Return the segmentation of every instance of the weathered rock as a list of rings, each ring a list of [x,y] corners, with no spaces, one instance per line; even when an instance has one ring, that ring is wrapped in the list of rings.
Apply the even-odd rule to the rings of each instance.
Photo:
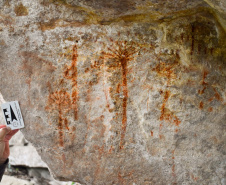
[[[20,166],[35,167],[39,167],[46,168],[47,166],[41,159],[36,150],[33,146],[30,145],[25,147],[21,146],[16,146],[10,147],[10,153],[9,162],[11,165]]]
[[[5,185],[33,185],[35,184],[26,180],[18,179],[18,178],[6,175],[4,175],[2,179],[1,183]]]
[[[26,140],[21,132],[20,131],[18,132],[17,133],[14,137],[13,136],[9,142],[9,145],[12,146],[21,146],[28,145],[28,141],[26,141]]]
[[[225,109],[226,97],[225,90],[226,82],[225,11],[224,6],[211,0],[206,0],[144,1],[139,0],[113,1],[104,1],[26,0],[18,1],[0,1],[0,75],[1,79],[0,90],[6,101],[19,100],[26,126],[22,131],[25,136],[36,148],[56,178],[62,180],[77,181],[86,184],[223,184],[225,175]]]

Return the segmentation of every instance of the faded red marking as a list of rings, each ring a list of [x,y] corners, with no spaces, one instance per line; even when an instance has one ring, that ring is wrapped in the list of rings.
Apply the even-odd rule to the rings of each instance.
[[[175,150],[173,150],[172,153],[172,159],[173,163],[172,168],[172,175],[174,178],[174,182],[175,180],[174,184],[176,184],[176,179],[175,166]]]
[[[77,127],[73,126],[70,132],[69,132],[71,140],[71,142],[72,144],[76,136],[75,134],[76,128]]]
[[[211,97],[208,101],[210,102],[214,100],[215,99],[222,102],[223,100],[223,99],[220,95],[216,89],[217,88],[212,87],[215,93],[213,97]]]
[[[123,93],[122,108],[123,108],[122,113],[122,127],[120,144],[120,148],[122,149],[124,144],[124,139],[126,131],[127,123],[127,103],[128,97],[127,78],[128,68],[127,66],[129,61],[130,61],[135,58],[132,56],[139,51],[132,45],[129,45],[127,41],[116,41],[115,44],[116,48],[108,48],[108,52],[103,52],[104,57],[117,59],[118,65],[117,67],[121,67],[122,75],[122,89]],[[131,44],[136,44],[134,43],[133,43]],[[116,88],[121,88],[119,87],[118,87]],[[118,89],[116,90],[121,90],[119,89]]]
[[[121,185],[125,185],[129,184],[127,181],[128,178],[124,178],[127,177],[131,177],[133,175],[134,171],[135,170],[132,171],[127,174],[123,174],[120,172],[118,172],[118,183]]]
[[[209,112],[212,112],[213,110],[212,106],[211,108],[210,106],[208,109]]]
[[[151,131],[151,135],[153,138],[153,131]]]
[[[99,174],[100,174],[102,169],[101,168],[101,159],[104,154],[106,154],[104,149],[104,145],[100,146],[102,147],[98,146],[94,146],[95,149],[98,150],[98,158],[95,172],[94,176],[95,174],[95,178],[94,182],[99,178]]]
[[[64,143],[64,138],[63,129],[63,125],[62,121],[63,123],[62,119],[63,121],[62,116],[62,111],[63,110],[59,109],[59,115],[58,122],[58,126],[59,140],[59,145],[63,147]]]
[[[110,106],[110,104],[108,98],[108,92],[110,91],[106,90],[105,86],[105,82],[104,84],[104,91],[106,102],[106,106],[109,110]]]
[[[201,101],[199,105],[199,108],[202,109],[203,109],[204,105],[205,104]]]
[[[204,70],[203,75],[202,83],[201,84],[203,87],[203,89],[198,91],[199,94],[203,94],[204,93],[206,88],[207,88],[208,83],[206,82],[205,81],[206,78],[208,74],[208,71],[206,70]]]
[[[87,131],[85,135],[84,143],[84,147],[86,145],[87,141],[88,133],[90,129],[91,125],[90,120],[90,116],[92,104],[91,89],[92,91],[92,83],[87,84],[89,85],[87,89],[86,98],[86,100],[89,104],[88,114],[86,115],[87,123]]]
[[[191,173],[191,178],[195,181],[196,181],[200,178],[198,177],[196,177],[192,174]]]
[[[109,154],[113,152],[112,151],[115,149],[113,148],[115,147],[111,146],[108,152]]]
[[[161,131],[162,127],[163,127],[162,122],[159,127],[159,131]]]
[[[169,85],[169,84],[172,79],[176,79],[176,73],[174,71],[174,67],[177,63],[177,61],[173,62],[175,63],[168,64],[163,62],[161,62],[155,66],[152,70],[156,72],[157,72],[157,73],[160,77],[164,77],[167,78],[167,85]]]
[[[28,84],[29,91],[30,93],[31,87],[31,82],[32,80],[30,75],[26,81],[26,84]],[[32,106],[31,103],[30,95],[29,94],[28,101],[29,106]]]
[[[70,110],[71,105],[71,101],[69,93],[68,94],[65,90],[62,90],[54,92],[50,94],[49,95],[48,99],[48,103],[45,109],[51,112],[56,111],[54,110],[58,111],[58,125],[59,141],[59,145],[62,146],[64,145],[64,141],[63,126],[63,120],[66,128],[67,126],[68,128],[68,124],[66,120],[68,119],[64,118],[66,113]]]
[[[77,47],[75,44],[72,51],[72,61],[70,66],[66,66],[66,70],[64,72],[64,76],[66,79],[70,79],[72,82],[72,108],[74,111],[74,119],[77,120],[78,120],[78,105],[77,101],[78,101],[77,78],[77,60],[78,56],[77,51]]]
[[[161,121],[164,120],[166,115],[165,114],[165,106],[167,105],[165,105],[168,100],[170,95],[170,91],[166,91],[164,97],[163,103],[161,109],[161,114],[160,119]]]
[[[118,178],[119,184],[123,185],[124,184],[124,180],[121,174],[121,172],[118,173]]]
[[[63,171],[67,170],[66,169],[66,159],[65,154],[62,154],[61,159],[62,157],[63,165]]]
[[[159,139],[165,139],[165,136],[161,134],[159,134]]]
[[[168,109],[166,108],[166,104],[170,96],[170,91],[166,90],[168,91],[165,91],[163,102],[162,106],[161,107],[161,111],[160,120],[163,121],[167,121],[174,124],[174,125],[179,126],[181,122],[177,116],[172,112]]]
[[[70,130],[68,125],[68,121],[67,118],[64,118],[64,124],[65,128],[69,131]]]
[[[220,95],[216,89],[217,88],[212,87],[215,93],[214,96],[218,101],[223,101],[223,99]],[[211,101],[212,101],[212,100],[211,99]]]
[[[117,86],[117,87],[116,91],[119,95],[121,86],[120,82]]]

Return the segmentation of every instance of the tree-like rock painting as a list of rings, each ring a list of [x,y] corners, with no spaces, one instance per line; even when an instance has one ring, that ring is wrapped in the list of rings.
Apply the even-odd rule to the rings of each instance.
[[[78,46],[74,45],[72,51],[72,61],[70,66],[66,66],[66,68],[64,72],[64,76],[66,79],[70,79],[72,82],[72,108],[74,111],[74,119],[77,120],[78,118],[78,105],[77,103],[78,99],[77,82],[77,60],[78,56],[77,51],[77,47]]]
[[[105,58],[110,58],[114,59],[117,64],[121,70],[122,75],[122,79],[121,83],[123,93],[122,108],[122,120],[121,133],[120,148],[122,149],[124,145],[124,139],[126,131],[127,123],[127,109],[128,93],[127,80],[128,66],[128,62],[134,59],[134,54],[136,54],[140,48],[133,42],[123,41],[117,41],[113,42],[112,46],[108,47],[107,52],[103,52],[104,59]]]
[[[64,138],[63,127],[64,125],[66,129],[69,130],[68,123],[68,119],[67,121],[66,115],[69,111],[71,108],[71,101],[69,93],[64,90],[58,90],[60,91],[56,91],[50,94],[49,95],[48,99],[48,103],[45,109],[51,112],[57,111],[56,112],[56,113],[58,116],[58,124],[59,140],[59,145],[62,146],[64,145]]]

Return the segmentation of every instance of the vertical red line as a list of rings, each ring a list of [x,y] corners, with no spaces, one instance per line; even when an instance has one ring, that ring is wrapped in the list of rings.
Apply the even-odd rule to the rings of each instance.
[[[77,120],[78,118],[78,110],[77,101],[78,97],[77,88],[77,56],[78,58],[77,51],[77,47],[76,44],[73,48],[72,63],[72,69],[73,67],[72,72],[73,70],[72,79],[72,107],[74,111],[74,119]]]
[[[63,122],[62,116],[62,112],[60,104],[58,106],[59,113],[58,126],[59,138],[59,142],[60,146],[63,146],[63,127],[62,120]]]
[[[72,80],[72,108],[74,111],[74,119],[77,120],[78,118],[78,107],[77,103],[78,99],[77,82],[77,60],[78,56],[77,51],[77,47],[75,44],[72,50],[72,59],[71,66],[67,67],[67,68],[64,72],[65,79],[66,78]],[[71,70],[71,74],[70,72]]]
[[[64,120],[64,125],[67,130],[70,130],[68,125],[68,121],[66,117]]]
[[[127,80],[127,62],[126,58],[124,58],[121,60],[122,70],[122,78],[123,94],[123,101],[122,108],[123,106],[122,117],[122,131],[121,136],[120,147],[122,150],[124,143],[124,139],[126,131],[127,123],[127,101],[128,97]]]

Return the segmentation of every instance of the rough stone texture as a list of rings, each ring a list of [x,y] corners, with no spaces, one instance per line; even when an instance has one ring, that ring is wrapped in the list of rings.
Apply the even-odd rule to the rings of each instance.
[[[21,166],[36,167],[40,167],[45,168],[47,167],[45,163],[42,161],[40,157],[37,153],[34,147],[30,145],[31,146],[22,147],[24,146],[15,146],[10,148],[10,154],[9,161],[11,165]]]
[[[20,179],[10,176],[4,175],[2,179],[1,183],[5,185],[34,185],[34,183],[24,180]]]
[[[137,1],[129,0],[121,1],[33,0],[6,0],[0,2],[0,75],[1,79],[0,90],[6,101],[19,100],[26,126],[22,131],[28,141],[32,142],[57,179],[75,181],[86,184],[225,184],[225,141],[226,97],[225,88],[226,84],[225,17],[225,1],[201,0],[180,0],[169,1],[161,0]]]
[[[17,146],[26,146],[30,143],[27,141],[26,140],[21,132],[19,131],[15,136],[14,134],[14,138],[13,136],[9,142],[10,147]],[[0,122],[3,123],[5,122]]]

